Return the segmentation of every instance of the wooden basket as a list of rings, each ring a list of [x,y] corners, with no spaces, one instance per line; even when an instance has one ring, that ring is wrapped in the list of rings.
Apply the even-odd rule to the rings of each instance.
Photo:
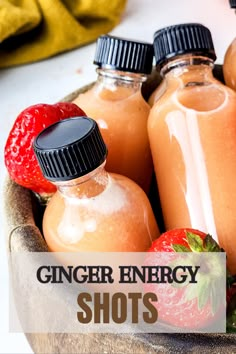
[[[227,354],[235,352],[236,344],[236,336],[232,334],[123,334],[46,334],[26,333],[26,336],[32,348],[35,353],[128,353],[136,354],[141,353],[210,353],[210,352]],[[16,184],[8,176],[4,188],[4,201],[6,224],[6,228],[9,252],[16,252],[20,251],[29,252],[48,252],[47,246],[40,230],[41,219],[44,211],[30,191]],[[143,88],[144,97],[148,97],[155,87],[160,81],[158,74],[154,72],[151,77]],[[78,94],[87,90],[91,86],[89,85],[66,97],[61,101],[72,101]],[[216,76],[222,79],[222,75],[221,66],[216,66]],[[12,271],[10,265],[8,270]]]

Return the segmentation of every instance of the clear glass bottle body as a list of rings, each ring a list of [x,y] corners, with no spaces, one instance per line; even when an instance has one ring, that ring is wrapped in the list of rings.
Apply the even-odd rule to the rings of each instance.
[[[79,96],[73,101],[85,111],[87,115],[96,120],[109,151],[106,167],[107,171],[124,175],[132,179],[138,184],[147,192],[149,190],[153,167],[147,131],[147,121],[150,110],[150,107],[144,99],[141,92],[141,88],[142,82],[146,80],[146,75],[137,74],[98,68],[98,80],[93,87],[88,91]]]
[[[127,252],[146,251],[150,246],[152,241],[160,234],[148,199],[143,190],[132,181],[126,177],[114,174],[109,174],[105,171],[103,163],[99,168],[83,177],[69,181],[57,183],[58,189],[50,201],[45,212],[43,222],[43,233],[50,251],[61,252]]]
[[[151,110],[148,122],[148,127],[150,142],[166,229],[181,227],[192,227],[210,233],[217,240],[226,251],[230,267],[236,272],[236,252],[232,245],[235,241],[236,225],[236,207],[234,201],[236,197],[236,186],[235,182],[236,168],[236,94],[231,90],[216,80],[212,74],[213,63],[209,58],[190,55],[185,55],[171,60],[163,67],[162,72],[165,81],[166,89],[153,106]]]
[[[235,38],[228,48],[225,54],[223,68],[224,77],[226,85],[236,91],[236,38]]]

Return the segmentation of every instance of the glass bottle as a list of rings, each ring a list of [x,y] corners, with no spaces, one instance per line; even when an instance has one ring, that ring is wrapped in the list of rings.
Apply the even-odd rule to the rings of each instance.
[[[235,182],[236,170],[236,94],[213,77],[212,70],[216,57],[211,35],[209,29],[200,24],[191,23],[167,27],[156,32],[154,36],[154,50],[157,64],[161,66],[161,72],[164,78],[166,90],[159,97],[150,112],[148,123],[148,129],[152,154],[166,230],[181,227],[191,227],[210,233],[227,252],[228,261],[232,270],[236,271],[236,249],[231,245],[235,242],[236,226],[235,218],[236,212],[236,186]]]
[[[107,173],[104,168],[107,154],[107,149],[101,136],[97,123],[92,119],[85,117],[78,117],[64,120],[50,126],[38,135],[34,144],[34,149],[44,176],[57,185],[57,191],[52,198],[46,208],[43,219],[43,233],[50,251],[63,252],[85,251],[90,252],[137,252],[146,251],[150,246],[153,239],[160,235],[149,201],[145,193],[136,183],[124,176]]]
[[[223,66],[223,72],[226,85],[236,91],[236,36],[229,46],[225,54]],[[231,8],[236,9],[236,0],[230,0],[230,4]]]
[[[151,73],[153,58],[153,46],[147,43],[137,42],[115,37],[105,35],[100,37],[97,42],[94,64],[97,65],[97,81],[91,89],[77,97],[74,102],[85,111],[87,115],[96,120],[100,128],[101,132],[109,151],[106,167],[108,171],[118,173],[126,176],[130,178],[140,185],[148,193],[153,170],[153,166],[147,132],[147,123],[150,107],[143,97],[141,91],[142,83],[147,79],[147,75]]]

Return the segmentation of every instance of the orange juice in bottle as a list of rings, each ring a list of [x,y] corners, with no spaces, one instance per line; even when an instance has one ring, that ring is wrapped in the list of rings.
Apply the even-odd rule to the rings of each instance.
[[[94,62],[98,67],[97,69],[98,77],[94,86],[87,92],[79,95],[74,101],[80,107],[85,111],[87,115],[96,120],[100,128],[101,132],[109,151],[106,167],[108,171],[121,174],[130,178],[140,185],[148,193],[153,168],[147,130],[147,119],[149,114],[150,108],[144,99],[141,92],[141,86],[152,69],[153,53],[153,45],[146,43],[136,42],[106,35],[98,38]]]
[[[235,243],[236,225],[236,185],[235,181],[236,171],[236,94],[213,77],[212,70],[216,58],[210,30],[200,24],[191,23],[167,27],[156,32],[154,36],[154,50],[157,64],[160,65],[166,88],[155,103],[150,112],[148,123],[148,129],[153,160],[164,218],[166,229],[181,227],[192,227],[210,233],[226,251],[230,269],[236,272],[236,248],[231,246]]]
[[[224,77],[226,84],[226,85],[230,87],[236,91],[236,38],[234,38],[234,39],[228,48],[225,54],[223,68]],[[236,9],[236,0],[230,0],[230,2],[231,8]]]
[[[107,154],[107,150],[96,122],[88,117],[78,117],[64,120],[50,126],[40,133],[34,142],[34,149],[44,176],[49,180],[55,183],[58,189],[47,206],[43,218],[43,233],[50,251],[61,252],[142,252],[147,250],[155,238],[160,235],[149,201],[144,191],[134,182],[126,177],[120,175],[107,173],[104,168]]]

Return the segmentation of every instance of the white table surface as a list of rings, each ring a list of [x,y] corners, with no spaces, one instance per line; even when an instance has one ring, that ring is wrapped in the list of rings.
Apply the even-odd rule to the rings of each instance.
[[[8,69],[0,70],[0,172],[1,192],[3,182],[6,172],[3,161],[3,149],[9,131],[17,115],[27,106],[38,103],[53,103],[78,88],[96,79],[95,68],[92,63],[95,47],[95,43],[41,62]],[[186,22],[199,22],[207,26],[212,32],[214,42],[217,55],[217,62],[222,63],[226,48],[236,35],[236,15],[229,7],[228,0],[139,0],[129,0],[121,22],[111,33],[115,35],[152,42],[153,34],[156,30],[164,26]],[[8,333],[8,270],[4,231],[0,238],[0,287],[1,291],[0,302],[0,353],[33,353],[23,334]],[[2,203],[0,203],[0,225],[3,226],[3,216]]]

